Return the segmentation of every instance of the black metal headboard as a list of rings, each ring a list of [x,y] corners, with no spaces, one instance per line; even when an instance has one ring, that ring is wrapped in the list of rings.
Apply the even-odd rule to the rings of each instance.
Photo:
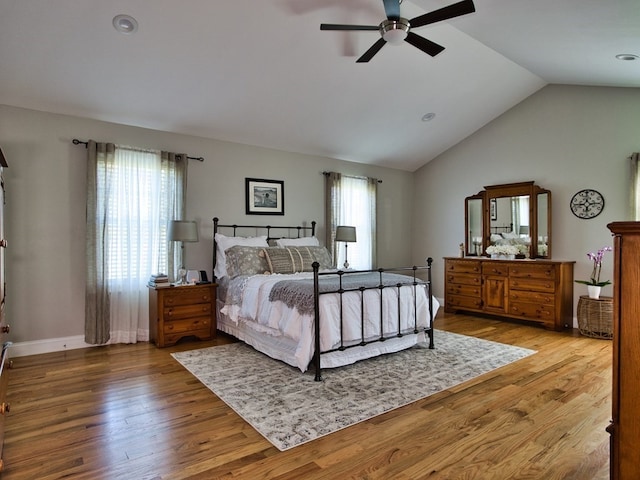
[[[316,221],[312,221],[310,226],[283,226],[259,225],[219,224],[219,217],[213,217],[214,228],[213,233],[213,256],[212,275],[215,282],[215,268],[217,260],[217,243],[215,239],[216,234],[221,229],[232,229],[232,236],[239,236],[239,230],[244,231],[251,230],[252,236],[257,236],[261,233],[266,232],[268,242],[282,238],[299,238],[307,236],[315,236]],[[272,229],[278,232],[284,233],[278,236],[272,236]],[[296,232],[296,235],[291,235],[292,230]]]

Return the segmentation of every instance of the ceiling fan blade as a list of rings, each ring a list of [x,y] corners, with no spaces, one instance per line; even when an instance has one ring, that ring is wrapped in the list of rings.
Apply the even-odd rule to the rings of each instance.
[[[382,38],[381,38],[371,46],[355,63],[365,63],[370,61],[373,57],[387,42]]]
[[[433,57],[440,53],[446,48],[414,33],[408,32],[407,36],[405,39],[405,41]]]
[[[419,27],[467,14],[475,12],[475,7],[472,0],[464,0],[459,2],[411,19],[410,24],[412,28]]]
[[[400,17],[400,0],[383,0],[386,15],[389,20],[398,20]]]
[[[369,30],[373,30],[378,31],[380,27],[379,26],[357,25],[332,24],[321,24],[320,27],[321,30],[342,31],[350,31]]]

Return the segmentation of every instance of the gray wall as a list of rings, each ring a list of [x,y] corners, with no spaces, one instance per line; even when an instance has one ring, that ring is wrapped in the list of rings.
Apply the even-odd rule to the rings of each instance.
[[[417,171],[414,176],[416,196],[415,200],[413,248],[414,259],[430,255],[436,259],[434,270],[435,290],[438,297],[444,296],[442,256],[458,256],[458,244],[464,241],[464,198],[481,190],[487,185],[533,180],[552,192],[552,211],[553,259],[576,261],[574,273],[576,279],[588,279],[592,267],[585,253],[613,243],[607,224],[613,221],[628,220],[629,168],[626,158],[631,152],[640,150],[640,89],[562,86],[550,85],[539,91]],[[605,203],[603,213],[591,220],[578,219],[570,212],[569,203],[573,194],[584,188],[594,188],[604,195]],[[613,255],[607,253],[601,279],[612,279]],[[574,303],[586,292],[586,286],[575,284]],[[610,286],[603,289],[603,295],[612,295]]]
[[[186,245],[187,268],[211,270],[212,218],[217,215],[223,222],[281,225],[317,221],[319,226],[319,238],[324,239],[324,170],[333,170],[348,174],[367,175],[384,180],[379,189],[379,262],[388,265],[404,265],[410,262],[410,236],[396,234],[408,231],[413,197],[412,173],[318,157],[308,156],[73,117],[50,114],[0,105],[0,144],[9,164],[4,176],[7,189],[6,228],[8,243],[7,276],[8,280],[7,309],[12,342],[24,342],[62,338],[59,345],[67,345],[66,337],[83,336],[85,264],[84,259],[86,149],[71,143],[72,138],[88,139],[169,150],[205,157],[205,163],[194,161],[189,164],[187,218],[199,221],[200,242]],[[284,180],[285,191],[285,216],[245,216],[244,177]]]
[[[230,143],[84,119],[0,106],[0,143],[10,165],[6,172],[7,193],[8,285],[7,309],[14,343],[82,336],[84,307],[85,148],[70,144],[73,137],[185,152],[206,158],[205,163],[190,163],[187,218],[199,221],[201,241],[186,246],[187,267],[210,270],[211,256],[212,216],[219,216],[224,222],[297,223],[318,220],[321,238],[324,233],[323,170],[380,177],[378,256],[380,266],[420,263],[428,256],[434,257],[435,295],[443,297],[442,257],[458,255],[458,244],[464,240],[464,198],[481,190],[486,185],[533,180],[553,192],[553,259],[576,260],[575,278],[588,278],[591,269],[585,253],[612,243],[606,223],[627,219],[628,179],[627,155],[640,149],[640,89],[547,86],[419,170],[413,173]],[[246,176],[285,180],[285,217],[245,216],[244,180]],[[593,220],[580,220],[573,216],[567,206],[572,195],[584,187],[601,191],[606,201],[604,212]],[[612,255],[607,253],[602,278],[612,278]],[[585,288],[575,285],[575,304]],[[609,286],[602,294],[612,294]]]

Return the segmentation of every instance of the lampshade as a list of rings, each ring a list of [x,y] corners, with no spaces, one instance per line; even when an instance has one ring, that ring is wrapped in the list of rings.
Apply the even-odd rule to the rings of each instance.
[[[336,231],[335,240],[345,242],[356,242],[356,228],[353,226],[337,226]]]
[[[170,241],[193,242],[198,242],[198,236],[197,225],[195,221],[180,221],[174,220],[169,223],[169,228],[168,237]]]

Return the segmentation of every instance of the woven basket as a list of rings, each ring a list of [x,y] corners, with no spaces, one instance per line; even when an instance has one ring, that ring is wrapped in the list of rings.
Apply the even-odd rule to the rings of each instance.
[[[579,300],[577,315],[579,330],[581,334],[590,337],[604,339],[613,339],[613,327],[612,323],[613,315],[613,297],[601,297],[598,299],[592,299],[587,296],[581,296]]]

